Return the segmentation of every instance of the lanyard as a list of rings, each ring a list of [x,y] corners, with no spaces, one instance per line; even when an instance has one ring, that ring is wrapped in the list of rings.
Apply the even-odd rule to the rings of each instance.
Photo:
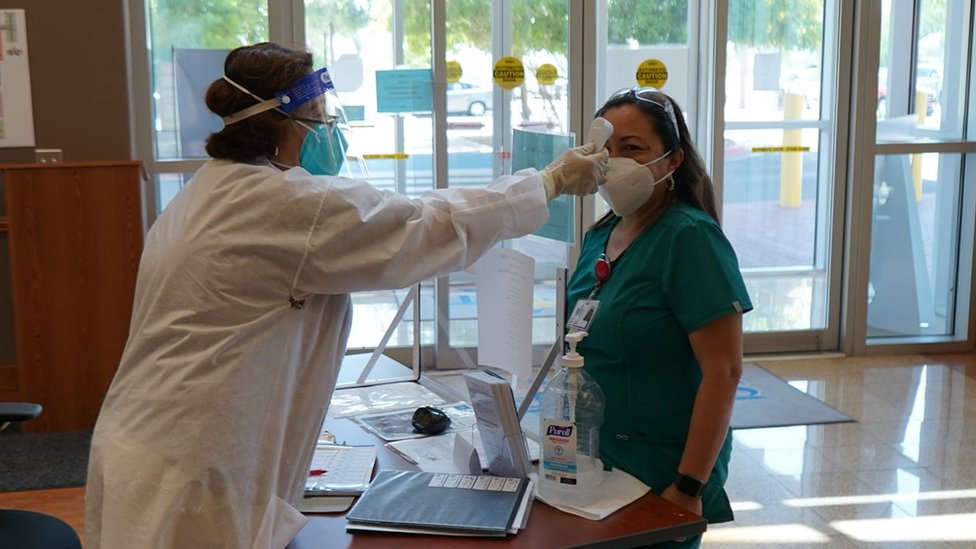
[[[594,273],[597,281],[588,299],[592,299],[605,282],[608,280],[611,274],[611,262],[605,253],[601,253],[596,260],[594,267]]]

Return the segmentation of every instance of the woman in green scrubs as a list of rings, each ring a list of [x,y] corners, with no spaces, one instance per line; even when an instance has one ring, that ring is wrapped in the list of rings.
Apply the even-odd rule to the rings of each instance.
[[[568,287],[568,306],[573,318],[589,319],[582,328],[590,334],[576,348],[585,358],[586,370],[596,378],[606,395],[605,420],[600,432],[600,454],[605,464],[627,471],[651,487],[652,491],[716,523],[734,520],[724,487],[731,450],[730,420],[742,363],[742,314],[752,309],[735,253],[718,223],[711,181],[690,137],[679,108],[671,98],[652,87],[617,91],[597,113],[614,126],[607,144],[612,162],[607,182],[599,191],[612,209],[587,232],[577,265]],[[666,545],[697,548],[702,540],[698,536]]]

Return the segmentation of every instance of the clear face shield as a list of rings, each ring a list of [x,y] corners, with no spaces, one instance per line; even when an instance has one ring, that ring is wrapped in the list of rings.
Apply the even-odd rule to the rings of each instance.
[[[262,99],[224,75],[223,79],[260,102],[222,119],[226,126],[268,110],[275,110],[309,130],[303,140],[299,153],[301,166],[314,175],[338,175],[344,166],[347,174],[352,175],[345,163],[348,142],[344,134],[349,132],[349,125],[327,69],[323,68],[299,79],[283,90],[276,92],[274,98]],[[305,116],[299,115],[299,108]]]

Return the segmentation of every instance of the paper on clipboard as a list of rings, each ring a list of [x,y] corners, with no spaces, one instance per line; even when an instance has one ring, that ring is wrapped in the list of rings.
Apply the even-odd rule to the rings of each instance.
[[[369,485],[376,457],[376,449],[374,445],[353,446],[329,444],[318,444],[315,450],[309,467],[310,473],[306,481],[304,492],[306,496],[353,496],[361,494]]]

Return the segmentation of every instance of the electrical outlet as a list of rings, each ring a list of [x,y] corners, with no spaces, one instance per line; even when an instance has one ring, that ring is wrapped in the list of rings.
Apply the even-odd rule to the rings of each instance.
[[[44,164],[61,163],[63,160],[62,149],[35,149],[36,162]]]

